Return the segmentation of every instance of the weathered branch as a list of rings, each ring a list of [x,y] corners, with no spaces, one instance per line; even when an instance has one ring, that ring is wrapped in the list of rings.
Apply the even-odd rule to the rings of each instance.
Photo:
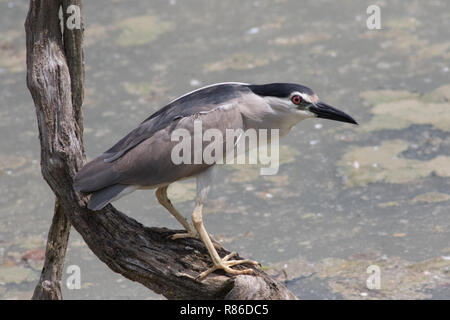
[[[58,300],[62,299],[61,286],[61,280],[67,246],[69,238],[71,224],[64,214],[57,198],[56,197],[54,215],[47,239],[47,244],[44,264],[39,281],[34,291],[32,300]],[[82,133],[83,129],[81,108],[84,96],[84,64],[82,42],[83,44],[83,25],[81,22],[81,28],[63,28],[63,42],[66,60],[69,70],[71,82],[71,87],[72,105],[74,112],[74,119],[78,127],[77,132]],[[81,12],[81,0],[64,0],[58,5],[62,11],[62,21],[68,21],[68,7],[72,5],[77,5]],[[82,141],[82,134],[77,137]],[[55,0],[55,4],[59,3]]]
[[[82,139],[83,127],[82,108],[81,110],[84,98],[84,82],[85,78],[84,63],[83,42],[84,24],[82,20],[82,14],[80,17],[80,28],[68,28],[64,27],[64,50],[68,67],[69,69],[71,83],[72,105],[74,112],[74,117],[78,126],[79,138],[81,142],[81,146],[83,149]],[[82,4],[81,0],[62,0],[63,23],[69,20],[69,15],[68,10],[69,6],[76,6],[82,10]]]
[[[63,271],[65,257],[71,226],[70,222],[64,214],[63,209],[58,198],[56,196],[54,211],[54,215],[48,235],[47,242],[44,265],[41,274],[40,278],[35,288],[32,298],[34,300],[58,300],[62,299],[61,286],[61,279]],[[30,2],[30,10],[26,22],[25,27],[27,31],[30,26],[30,19],[33,19],[33,15],[39,14],[47,19],[48,24],[48,28],[55,30],[55,24],[59,21],[53,17],[54,12],[60,7],[59,1],[54,1],[52,8],[42,8],[39,13],[32,12],[33,7]],[[28,32],[27,33],[27,61],[34,61],[34,52],[33,48],[29,47],[29,43],[36,43],[40,41],[35,39],[41,36],[41,32],[46,29],[44,26],[45,21],[41,21],[34,19],[34,32]],[[57,32],[54,36],[54,41],[61,37]],[[27,74],[27,78],[30,74],[30,69]]]
[[[65,256],[70,232],[71,224],[63,212],[62,208],[59,203],[58,199],[56,199],[55,204],[54,215],[48,236],[44,265],[38,284],[37,284],[32,297],[33,300],[62,300],[61,285],[61,281],[63,270]]]
[[[41,144],[41,163],[43,176],[57,197],[63,212],[73,226],[81,235],[93,253],[113,270],[132,280],[139,282],[156,292],[162,294],[168,298],[203,299],[295,299],[294,295],[278,282],[272,279],[260,269],[251,265],[239,266],[235,268],[254,268],[256,276],[233,276],[215,273],[200,281],[195,280],[196,276],[211,265],[211,260],[203,244],[196,239],[168,240],[169,236],[177,231],[160,228],[148,228],[120,212],[110,205],[97,213],[86,209],[86,198],[72,190],[73,175],[81,168],[85,158],[81,137],[82,124],[79,100],[72,97],[71,92],[80,82],[74,86],[71,77],[80,77],[82,73],[70,72],[66,58],[77,45],[70,47],[67,43],[71,41],[81,41],[82,37],[64,36],[64,47],[58,21],[59,2],[32,0],[26,23],[27,43],[27,84],[35,104]],[[223,256],[229,252],[222,248],[217,251]],[[78,51],[74,56],[82,57],[82,51]]]

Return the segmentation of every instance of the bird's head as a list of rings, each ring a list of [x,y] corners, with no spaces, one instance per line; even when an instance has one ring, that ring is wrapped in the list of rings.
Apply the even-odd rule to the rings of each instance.
[[[270,83],[272,84],[258,85],[249,85],[250,90],[256,94],[264,98],[271,107],[276,110],[285,110],[301,116],[304,118],[311,118],[315,117],[356,124],[358,123],[349,115],[321,101],[315,93],[310,88],[298,84],[288,83]]]

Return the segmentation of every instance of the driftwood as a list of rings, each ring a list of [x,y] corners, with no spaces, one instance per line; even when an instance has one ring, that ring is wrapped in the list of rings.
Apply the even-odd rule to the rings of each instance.
[[[295,299],[294,295],[280,283],[271,278],[258,267],[247,265],[235,268],[253,268],[256,276],[231,276],[217,271],[201,281],[195,280],[199,273],[211,266],[211,260],[203,244],[196,239],[168,240],[170,235],[181,231],[146,227],[117,210],[111,204],[98,212],[88,211],[86,197],[74,191],[72,185],[74,175],[82,166],[85,161],[82,139],[82,106],[84,77],[82,43],[83,28],[61,32],[58,17],[59,6],[66,8],[69,4],[81,5],[81,1],[47,1],[31,0],[28,15],[25,23],[27,48],[27,84],[35,103],[41,146],[41,167],[43,176],[57,197],[55,214],[49,236],[45,264],[34,298],[39,299],[61,299],[60,282],[70,225],[78,231],[94,254],[112,269],[127,278],[138,282],[170,299]],[[230,252],[221,247],[218,251],[222,257]]]

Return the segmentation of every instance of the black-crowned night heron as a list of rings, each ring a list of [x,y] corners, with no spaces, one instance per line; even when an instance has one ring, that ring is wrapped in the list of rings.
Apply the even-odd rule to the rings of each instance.
[[[257,264],[250,260],[231,260],[232,254],[222,258],[218,254],[210,237],[206,231],[202,219],[202,209],[211,186],[215,163],[198,162],[188,163],[175,163],[172,158],[172,150],[178,142],[173,140],[172,135],[176,130],[181,129],[194,136],[195,121],[201,121],[203,130],[214,129],[226,135],[225,131],[230,129],[237,130],[279,129],[279,137],[286,135],[295,124],[304,119],[316,117],[357,124],[352,117],[320,101],[316,94],[309,88],[301,85],[288,83],[276,83],[260,85],[253,85],[242,83],[221,83],[205,87],[181,96],[153,114],[111,148],[87,164],[77,173],[74,183],[75,190],[91,194],[87,208],[98,211],[111,202],[138,189],[156,189],[156,198],[183,226],[187,232],[173,235],[172,239],[191,237],[199,238],[205,245],[213,261],[213,267],[200,274],[198,278],[202,278],[214,270],[222,269],[231,274],[252,274],[252,269],[237,270],[230,267],[239,264],[246,263]],[[195,208],[192,214],[193,227],[185,217],[178,212],[167,197],[167,188],[171,183],[196,176],[197,184],[197,194]],[[223,151],[225,155],[230,152],[223,140]],[[206,143],[202,141],[200,147],[201,151],[205,149]],[[239,137],[235,137],[232,144],[234,148]]]

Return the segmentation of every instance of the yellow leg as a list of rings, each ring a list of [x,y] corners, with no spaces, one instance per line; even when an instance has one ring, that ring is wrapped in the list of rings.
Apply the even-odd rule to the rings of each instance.
[[[194,226],[199,234],[200,238],[205,245],[212,259],[213,263],[213,267],[201,273],[196,279],[201,279],[205,277],[210,273],[218,269],[222,269],[228,273],[236,275],[245,274],[252,274],[255,272],[251,269],[235,270],[230,267],[238,264],[247,263],[257,265],[260,263],[248,259],[244,260],[228,260],[237,253],[232,253],[228,255],[222,259],[218,254],[203,224],[202,217],[202,212],[203,204],[197,203],[192,215],[192,219]]]
[[[155,194],[160,204],[166,208],[180,223],[186,229],[187,233],[180,233],[172,235],[170,239],[190,238],[188,237],[198,238],[198,234],[196,230],[195,230],[184,216],[178,212],[171,202],[167,195],[167,190],[168,186],[164,186],[157,189]]]
[[[167,196],[167,191],[168,185],[157,189],[155,194],[160,204],[164,206],[180,223],[186,229],[187,233],[179,233],[173,234],[170,238],[173,240],[187,238],[193,238],[200,239],[197,231],[192,226],[184,216],[176,210],[176,209],[172,204],[170,200]],[[220,243],[214,239],[210,235],[210,237],[214,244],[215,248],[221,248]]]

